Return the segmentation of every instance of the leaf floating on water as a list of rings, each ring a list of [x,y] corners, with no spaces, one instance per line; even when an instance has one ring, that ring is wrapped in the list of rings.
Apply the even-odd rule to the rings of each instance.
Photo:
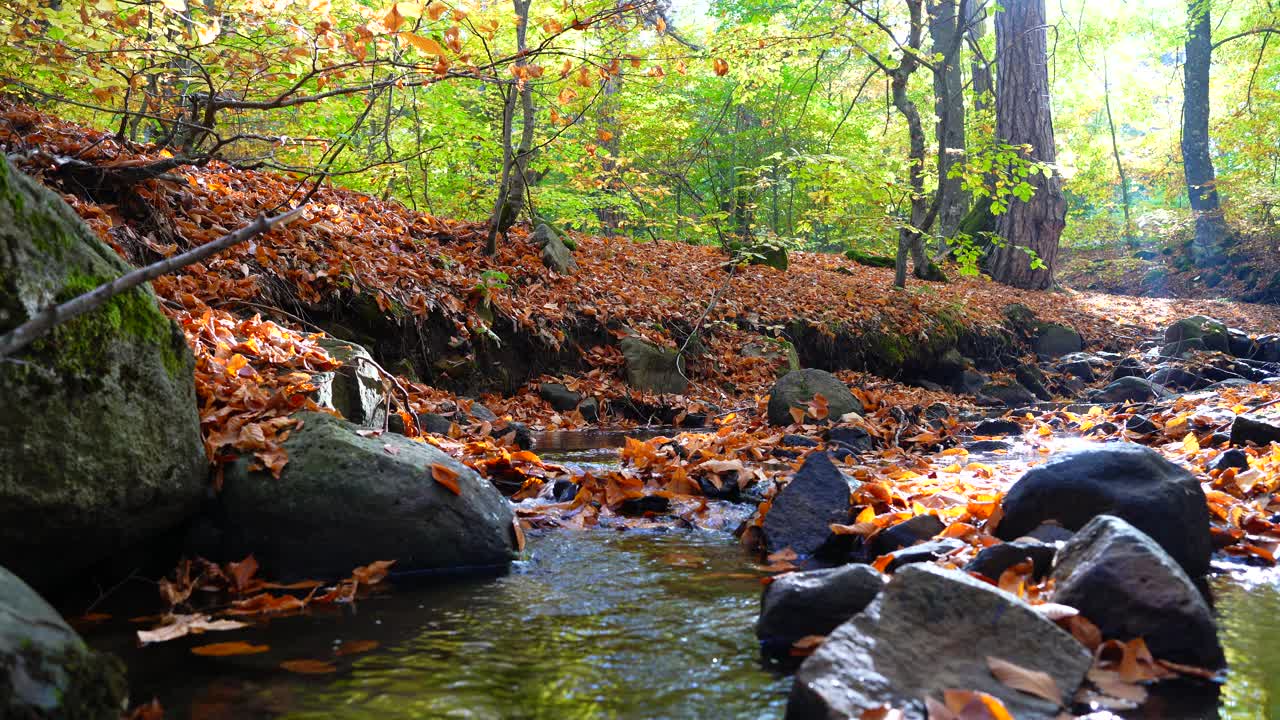
[[[208,644],[191,648],[191,652],[196,655],[210,657],[221,657],[247,655],[264,653],[270,650],[269,645],[254,645],[241,641],[228,642]]]
[[[526,537],[519,518],[513,516],[512,523],[515,542],[517,552],[524,552],[526,545]]]
[[[280,663],[280,667],[290,672],[301,674],[327,674],[336,672],[337,668],[334,664],[325,661],[305,659],[291,660]]]
[[[191,634],[196,634],[208,631],[224,631],[247,627],[247,623],[231,620],[211,620],[209,616],[204,614],[166,616],[167,623],[157,628],[137,632],[137,637],[140,644],[144,644],[167,641]]]
[[[1062,700],[1062,693],[1053,677],[1044,672],[1029,669],[1000,658],[989,656],[985,659],[994,677],[1006,686],[1049,701],[1059,705]]]
[[[880,707],[865,710],[859,715],[859,720],[902,720],[903,716],[902,711],[885,705]]]
[[[361,584],[368,586],[380,583],[387,575],[391,566],[395,564],[396,560],[382,560],[371,563],[366,566],[357,568],[352,571],[352,577]]]
[[[348,641],[343,643],[335,649],[335,655],[340,657],[359,654],[371,651],[375,649],[379,646],[379,642],[372,640],[361,640],[357,641]]]
[[[461,490],[458,481],[458,472],[446,466],[437,463],[431,466],[431,473],[434,480],[456,495],[461,495]]]

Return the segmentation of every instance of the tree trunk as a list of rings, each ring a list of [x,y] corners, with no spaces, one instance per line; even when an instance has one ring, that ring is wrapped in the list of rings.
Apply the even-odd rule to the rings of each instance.
[[[1193,260],[1198,263],[1216,262],[1221,258],[1229,237],[1216,189],[1215,172],[1209,146],[1209,124],[1210,106],[1209,91],[1212,48],[1209,0],[1188,0],[1187,37],[1185,47],[1182,147],[1184,170],[1190,205],[1195,217],[1195,236],[1192,248]]]
[[[1047,72],[1047,39],[1044,0],[1005,0],[1005,10],[996,16],[997,61],[999,65],[996,102],[997,138],[1002,142],[1015,146],[1029,145],[1031,161],[1054,163],[1056,158]],[[997,221],[997,233],[1004,241],[991,253],[991,275],[999,282],[1026,289],[1047,289],[1052,287],[1060,235],[1065,226],[1066,205],[1059,177],[1054,173],[1047,176],[1037,173],[1026,178],[1035,190],[1028,202],[1012,199],[1007,210]],[[1034,267],[1027,250],[1032,252],[1043,267]]]
[[[988,108],[993,86],[991,68],[986,58],[976,51],[972,53],[971,70],[973,101],[974,110],[979,111]],[[975,2],[970,4],[970,16],[966,22],[969,28],[969,42],[975,48],[979,47],[982,39],[987,33],[987,16],[986,3]]]
[[[604,203],[596,208],[596,215],[601,227],[601,234],[611,237],[619,235],[627,216],[617,204],[615,199],[623,188],[617,160],[620,149],[622,128],[614,115],[615,110],[613,97],[620,91],[621,76],[612,76],[605,80],[601,95],[600,110],[598,117],[598,133],[601,164],[600,189],[605,196]]]
[[[960,178],[948,178],[949,172],[962,156],[965,146],[965,122],[962,74],[959,59],[959,47],[964,27],[961,11],[956,0],[938,0],[929,3],[929,29],[936,66],[933,76],[933,84],[935,101],[938,186],[940,208],[938,212],[939,234],[944,240],[953,236],[960,221],[968,210],[969,198],[963,189]]]
[[[504,155],[498,194],[491,219],[486,250],[490,255],[496,254],[498,234],[505,236],[524,208],[528,184],[528,166],[531,158],[535,121],[531,82],[525,80],[517,71],[517,84],[508,88],[504,103],[502,140]],[[512,0],[517,19],[516,31],[518,55],[522,58],[515,63],[516,69],[528,66],[525,59],[527,22],[531,0]],[[520,142],[518,149],[512,149],[512,138],[516,95],[518,91],[521,103],[522,123]]]

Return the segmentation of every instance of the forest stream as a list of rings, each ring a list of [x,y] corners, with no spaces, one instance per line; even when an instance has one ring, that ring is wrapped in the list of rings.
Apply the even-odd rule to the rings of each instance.
[[[200,658],[189,649],[205,642],[201,636],[139,648],[130,615],[153,610],[152,590],[139,584],[136,593],[122,592],[107,603],[115,618],[84,633],[92,647],[117,653],[127,664],[135,697],[159,697],[170,717],[203,720],[263,718],[782,718],[791,677],[762,660],[752,628],[759,610],[761,569],[728,532],[749,510],[722,503],[728,530],[551,530],[530,534],[524,558],[504,576],[457,580],[398,578],[393,587],[345,608],[271,620],[233,635],[270,649],[258,655]],[[1102,709],[1087,718],[1241,719],[1280,714],[1280,573],[1219,560],[1211,583],[1219,615],[1220,638],[1230,664],[1221,690],[1166,682],[1140,710],[1114,715]],[[534,445],[544,458],[583,473],[616,467],[623,438],[647,433],[581,431],[538,434]],[[289,672],[279,666],[290,660],[316,660],[316,674]],[[990,462],[1013,462],[1025,448],[985,459]]]

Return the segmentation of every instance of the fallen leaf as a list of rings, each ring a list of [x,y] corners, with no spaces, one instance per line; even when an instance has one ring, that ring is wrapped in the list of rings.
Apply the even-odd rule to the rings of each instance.
[[[1062,703],[1062,693],[1053,677],[1044,672],[1029,669],[1000,658],[988,656],[986,662],[993,676],[1003,684],[1012,688],[1057,704]]]
[[[281,668],[293,673],[302,674],[327,674],[336,672],[337,668],[334,664],[325,661],[305,659],[291,660],[280,663]]]
[[[461,495],[461,490],[458,481],[458,472],[446,466],[437,463],[432,465],[431,472],[433,479],[451,492],[456,495]]]
[[[191,652],[196,655],[214,657],[236,656],[265,653],[270,649],[268,645],[254,645],[241,641],[232,641],[198,646],[191,648]]]
[[[360,641],[348,641],[343,643],[335,649],[335,655],[340,657],[364,653],[376,649],[379,645],[379,641],[369,640],[362,640]]]

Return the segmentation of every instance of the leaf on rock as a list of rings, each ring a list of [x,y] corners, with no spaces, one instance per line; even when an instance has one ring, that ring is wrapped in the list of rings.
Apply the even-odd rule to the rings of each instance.
[[[989,668],[995,678],[1005,685],[1012,688],[1057,704],[1062,703],[1062,694],[1053,677],[1044,672],[1029,669],[1000,658],[988,656],[986,660]]]
[[[451,468],[447,466],[436,463],[431,466],[431,473],[434,480],[456,495],[461,495],[461,490],[458,481],[459,473]]]

